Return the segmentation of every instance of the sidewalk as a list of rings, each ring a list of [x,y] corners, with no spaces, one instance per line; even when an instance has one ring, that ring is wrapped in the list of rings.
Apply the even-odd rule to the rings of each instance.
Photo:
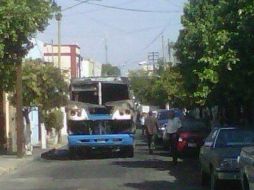
[[[29,156],[25,156],[22,158],[17,158],[17,156],[15,155],[0,155],[0,176],[8,173],[14,170],[23,165],[27,164],[32,161],[40,158],[41,154],[47,151],[49,151],[49,149],[46,149],[34,148],[33,153],[33,155]]]
[[[41,157],[42,154],[51,150],[59,149],[60,148],[67,145],[67,137],[63,137],[62,139],[62,143],[49,146],[48,147],[47,149],[42,149],[38,147],[34,147],[33,151],[33,155],[29,156],[25,156],[22,158],[17,158],[17,156],[15,155],[10,155],[0,154],[0,176],[10,172],[10,171],[14,170],[23,165],[27,164],[32,161],[41,158]]]

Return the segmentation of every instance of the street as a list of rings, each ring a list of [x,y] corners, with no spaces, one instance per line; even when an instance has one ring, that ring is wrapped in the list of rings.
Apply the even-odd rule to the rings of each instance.
[[[67,150],[60,150],[61,155],[52,160],[46,160],[38,158],[30,163],[25,165],[9,174],[5,175],[0,178],[0,182],[1,190],[49,190],[53,189],[70,190],[116,190],[120,189],[133,190],[150,190],[154,189],[159,190],[169,189],[174,190],[205,190],[207,189],[200,186],[200,178],[197,158],[189,158],[181,159],[178,165],[174,166],[171,163],[171,159],[168,155],[167,151],[159,148],[153,155],[148,155],[146,145],[138,133],[137,138],[135,154],[135,158],[127,158],[103,157],[97,156],[90,158],[82,158],[75,160],[69,160],[67,154]],[[238,185],[236,189],[240,189]]]

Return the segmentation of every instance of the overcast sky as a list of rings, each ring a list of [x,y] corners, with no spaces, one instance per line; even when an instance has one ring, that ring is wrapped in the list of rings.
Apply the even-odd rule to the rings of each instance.
[[[122,70],[125,63],[125,70],[138,68],[138,63],[147,59],[148,52],[162,52],[162,41],[161,34],[163,33],[166,45],[167,38],[171,41],[176,41],[181,27],[180,20],[183,10],[184,3],[188,0],[100,0],[102,1],[90,0],[90,4],[84,3],[66,10],[65,9],[77,4],[79,0],[55,0],[62,8],[63,12],[61,32],[61,40],[62,44],[79,44],[82,56],[86,58],[91,58],[101,63],[105,63],[105,41],[107,41],[108,49],[108,58],[110,63],[119,66]],[[54,18],[43,33],[38,34],[37,39],[46,43],[57,42],[57,24]],[[110,8],[109,7],[113,7],[130,9],[129,11]],[[95,4],[107,5],[108,8],[96,5]],[[140,9],[140,13],[135,11]]]

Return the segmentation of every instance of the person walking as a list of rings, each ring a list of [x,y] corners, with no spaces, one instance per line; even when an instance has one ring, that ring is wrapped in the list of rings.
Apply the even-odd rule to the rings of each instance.
[[[171,155],[173,159],[173,162],[176,166],[177,162],[177,146],[178,136],[177,132],[179,128],[181,128],[182,125],[180,120],[177,116],[176,118],[175,115],[174,111],[170,111],[169,114],[169,118],[168,123],[166,129],[167,135],[169,139],[170,145],[170,149]]]
[[[155,142],[155,136],[157,133],[157,124],[154,116],[153,115],[152,111],[149,111],[148,116],[146,117],[144,125],[145,125],[147,140],[149,152],[149,154],[152,154],[154,149],[155,149],[154,140]]]

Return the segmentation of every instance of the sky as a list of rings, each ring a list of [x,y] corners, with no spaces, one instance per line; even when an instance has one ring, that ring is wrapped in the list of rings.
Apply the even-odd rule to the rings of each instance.
[[[61,44],[78,44],[81,49],[81,55],[85,58],[90,58],[101,63],[106,63],[105,43],[108,47],[108,62],[119,67],[124,73],[128,70],[139,69],[139,62],[147,60],[148,52],[159,52],[162,57],[162,34],[164,38],[165,47],[167,41],[176,41],[179,34],[179,30],[182,27],[180,21],[184,5],[188,0],[91,0],[87,3],[78,4],[80,0],[56,0],[57,4],[61,6],[63,15],[61,25]],[[44,32],[37,35],[37,39],[47,43],[57,43],[57,22],[53,18]],[[129,9],[129,11],[109,8],[114,7]],[[105,5],[109,7],[105,7],[98,5]],[[137,13],[136,10],[143,10]]]

